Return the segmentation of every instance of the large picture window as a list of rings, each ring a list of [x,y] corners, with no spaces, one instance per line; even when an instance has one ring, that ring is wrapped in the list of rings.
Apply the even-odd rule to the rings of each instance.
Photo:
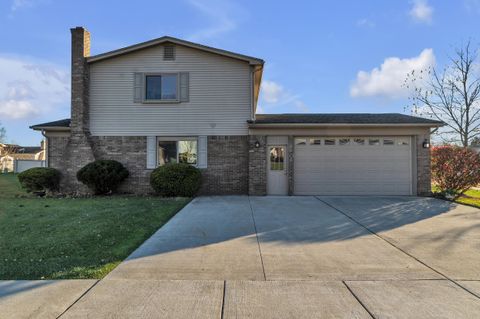
[[[177,74],[160,74],[156,75],[145,75],[145,101],[173,101],[178,100],[178,78]]]
[[[169,163],[185,163],[193,165],[197,164],[197,140],[178,140],[176,141],[159,141],[157,151],[158,149],[158,167]]]

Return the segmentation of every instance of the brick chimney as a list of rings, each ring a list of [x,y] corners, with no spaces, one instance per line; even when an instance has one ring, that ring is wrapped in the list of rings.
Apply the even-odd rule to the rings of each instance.
[[[82,27],[71,28],[72,50],[71,81],[71,134],[65,149],[63,159],[58,168],[62,171],[61,189],[66,193],[70,193],[81,194],[88,193],[88,189],[82,184],[77,181],[76,174],[84,165],[95,160],[95,156],[89,128],[89,67],[86,59],[90,54],[90,34]]]
[[[90,34],[84,27],[76,27],[71,29],[72,60],[71,69],[71,129],[73,134],[78,133],[82,133],[89,134],[89,68],[86,59],[90,54]]]

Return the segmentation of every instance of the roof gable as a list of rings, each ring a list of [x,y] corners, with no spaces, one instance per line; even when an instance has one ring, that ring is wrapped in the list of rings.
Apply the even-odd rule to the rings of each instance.
[[[88,57],[86,62],[92,63],[134,52],[159,45],[169,43],[177,44],[207,52],[220,55],[247,62],[252,65],[263,65],[264,61],[261,59],[237,53],[207,46],[172,37],[168,36],[164,36],[159,38],[144,42],[111,51]]]

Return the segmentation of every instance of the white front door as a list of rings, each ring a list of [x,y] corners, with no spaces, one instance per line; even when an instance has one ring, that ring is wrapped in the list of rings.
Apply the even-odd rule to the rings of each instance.
[[[267,191],[268,195],[287,195],[288,191],[287,169],[286,150],[286,146],[269,146],[268,150],[267,167],[268,170],[267,175]]]

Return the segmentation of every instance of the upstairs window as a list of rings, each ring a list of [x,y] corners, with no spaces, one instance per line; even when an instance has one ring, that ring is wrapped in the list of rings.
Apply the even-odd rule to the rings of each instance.
[[[145,101],[178,101],[178,74],[159,74],[157,75],[146,75],[145,80]]]

